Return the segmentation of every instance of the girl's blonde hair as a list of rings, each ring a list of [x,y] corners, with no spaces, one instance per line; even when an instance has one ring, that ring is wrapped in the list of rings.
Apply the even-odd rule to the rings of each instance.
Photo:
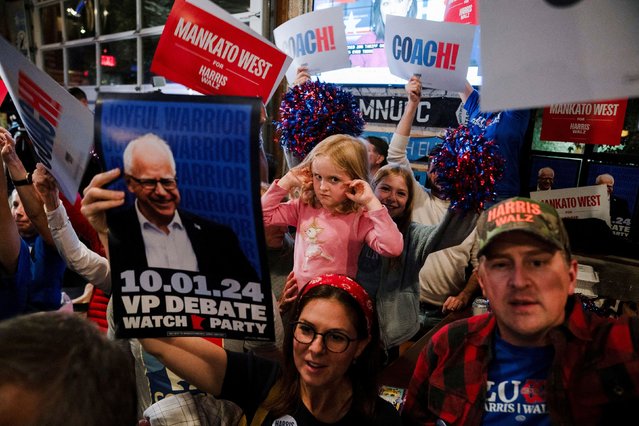
[[[369,182],[369,172],[368,156],[366,142],[359,138],[342,134],[336,134],[328,137],[320,142],[305,158],[295,169],[307,169],[310,173],[312,170],[311,166],[315,158],[322,156],[329,158],[335,165],[335,166],[343,171],[352,179],[359,179]],[[312,180],[302,188],[301,200],[306,203],[311,205],[318,209],[321,205],[313,189]],[[348,198],[343,204],[336,209],[339,213],[346,214],[354,212],[358,210],[359,206]]]

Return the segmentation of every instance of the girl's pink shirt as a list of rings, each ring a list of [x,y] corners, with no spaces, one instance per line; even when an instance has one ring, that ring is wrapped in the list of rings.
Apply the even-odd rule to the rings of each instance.
[[[315,208],[302,202],[298,199],[283,203],[279,203],[287,194],[286,190],[277,185],[277,179],[261,199],[265,225],[287,225],[296,227],[294,255],[294,271],[300,289],[312,278],[325,273],[333,273],[344,274],[354,278],[357,272],[358,257],[365,243],[380,254],[389,257],[399,256],[403,249],[403,236],[385,208],[370,212],[360,211],[355,213],[343,214],[333,213],[324,208]]]

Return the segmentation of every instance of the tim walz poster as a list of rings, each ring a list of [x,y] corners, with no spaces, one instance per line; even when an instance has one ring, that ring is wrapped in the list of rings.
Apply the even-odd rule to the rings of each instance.
[[[114,312],[118,337],[206,336],[271,341],[274,337],[272,296],[265,250],[259,192],[258,139],[260,98],[145,94],[101,94],[96,105],[96,143],[106,171],[118,167],[122,173],[108,188],[126,192],[125,206],[108,211],[109,251],[112,273]]]

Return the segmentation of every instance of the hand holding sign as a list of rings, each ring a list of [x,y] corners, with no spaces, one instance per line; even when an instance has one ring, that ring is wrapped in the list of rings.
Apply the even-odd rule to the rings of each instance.
[[[103,187],[117,178],[120,174],[120,169],[114,169],[95,175],[87,187],[85,188],[81,211],[97,232],[101,234],[106,234],[108,230],[106,219],[106,211],[113,208],[123,205],[125,198],[124,192],[105,189]]]
[[[32,176],[33,185],[40,199],[48,211],[52,211],[58,207],[60,201],[59,196],[59,192],[56,180],[41,163],[38,162]]]
[[[296,72],[295,81],[294,79],[293,85],[301,85],[303,84],[311,79],[311,75],[310,75],[308,66],[305,63],[297,68]]]
[[[409,80],[405,86],[408,97],[409,102],[415,103],[420,101],[422,92],[421,75],[415,73]]]

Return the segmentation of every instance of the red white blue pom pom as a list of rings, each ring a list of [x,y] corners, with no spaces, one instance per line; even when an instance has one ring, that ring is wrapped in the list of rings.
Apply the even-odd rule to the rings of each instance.
[[[443,142],[432,152],[432,158],[434,170],[437,174],[437,183],[450,201],[450,210],[479,211],[484,209],[487,202],[492,202],[496,199],[495,184],[503,175],[505,161],[499,153],[498,147],[494,140],[487,141],[483,134],[473,136],[467,127],[460,125],[457,129],[449,128],[446,132]]]
[[[334,84],[315,81],[308,81],[303,84],[294,86],[287,91],[281,103],[279,111],[279,120],[274,123],[277,136],[282,147],[301,160],[320,142],[327,137],[336,134],[346,134],[358,137],[363,131],[365,123],[360,110],[352,93]]]

